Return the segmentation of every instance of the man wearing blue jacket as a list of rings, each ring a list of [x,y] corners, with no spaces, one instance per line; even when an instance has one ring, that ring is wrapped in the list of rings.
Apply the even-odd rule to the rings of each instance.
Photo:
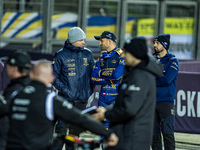
[[[53,73],[55,77],[55,80],[53,84],[58,91],[58,95],[62,96],[63,97],[74,106],[82,110],[86,108],[88,98],[92,94],[93,90],[91,85],[90,83],[90,79],[94,63],[94,60],[92,52],[88,49],[84,48],[85,41],[83,40],[87,37],[86,36],[84,32],[81,28],[77,27],[72,27],[68,32],[68,38],[65,42],[64,47],[57,52],[56,53],[54,57],[53,64]],[[63,135],[66,131],[66,128],[63,122],[59,120],[55,130],[56,130],[57,133],[63,133]],[[58,141],[57,141],[55,142],[54,143],[54,150],[58,150],[62,149],[63,143]]]
[[[154,38],[154,48],[155,52],[154,56],[158,59],[163,66],[163,76],[160,78],[156,78],[157,93],[156,96],[156,107],[155,114],[154,129],[153,140],[152,149],[155,150],[162,150],[162,146],[161,133],[162,132],[164,142],[164,146],[165,150],[175,150],[174,128],[175,121],[174,110],[174,99],[176,92],[176,81],[179,69],[179,63],[176,57],[168,51],[170,44],[170,35],[168,34],[161,34]]]
[[[99,44],[101,48],[102,53],[97,60],[95,67],[93,68],[91,80],[94,85],[101,85],[101,90],[99,96],[99,100],[98,105],[102,107],[105,107],[115,102],[115,100],[118,94],[118,88],[120,83],[122,79],[123,74],[125,65],[124,58],[121,57],[123,50],[117,47],[116,44],[116,38],[115,34],[111,31],[105,31],[99,36],[94,36],[96,40],[100,40]],[[109,129],[109,122],[107,119],[105,122],[105,127]]]

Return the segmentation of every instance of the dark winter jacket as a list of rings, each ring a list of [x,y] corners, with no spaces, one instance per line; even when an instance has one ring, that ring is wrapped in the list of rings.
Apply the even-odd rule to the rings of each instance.
[[[22,76],[22,77],[11,80],[7,87],[5,89],[3,95],[6,100],[9,100],[10,97],[13,92],[17,90],[19,91],[24,87],[30,83],[30,79],[29,76]]]
[[[79,110],[73,107],[72,105],[62,98],[57,96],[55,97],[55,92],[48,93],[46,87],[43,83],[36,81],[32,81],[29,85],[24,88],[20,93],[16,95],[13,101],[11,108],[10,118],[11,124],[8,135],[9,137],[7,147],[7,149],[33,150],[50,150],[51,145],[53,140],[53,134],[54,124],[58,118],[68,123],[74,124],[89,130],[94,133],[99,134],[108,138],[111,134],[111,132],[106,130],[100,122],[96,121],[88,115],[80,114]]]
[[[4,108],[6,108],[8,103],[10,103],[10,99],[11,99],[14,93],[13,92],[17,90],[18,91],[22,90],[26,85],[30,83],[30,79],[29,76],[25,76],[18,78],[10,81],[10,82],[7,87],[6,87],[4,92],[3,94],[4,98],[7,102],[7,103],[4,107],[2,106]],[[0,150],[5,150],[7,135],[7,133],[9,125],[8,118],[7,116],[4,116],[0,118]],[[8,113],[8,109],[2,109],[1,107],[1,110],[0,114],[3,115],[1,114],[6,115],[4,114]]]
[[[66,40],[64,47],[55,54],[53,62],[53,73],[55,76],[55,80],[53,84],[58,91],[60,95],[66,99],[66,100],[76,102],[86,102],[89,97],[92,93],[92,87],[90,83],[90,78],[94,63],[94,60],[92,52],[88,49],[79,47],[76,47],[72,45]]]
[[[107,119],[111,120],[111,127],[119,138],[118,146],[106,148],[109,150],[112,149],[114,150],[116,149],[123,150],[149,150],[152,137],[153,129],[154,112],[156,100],[156,89],[155,76],[162,76],[162,68],[158,61],[153,58],[153,56],[149,56],[149,60],[147,65],[141,63],[134,68],[126,66],[124,76],[118,92],[119,94],[112,109],[106,111],[105,115]]]
[[[175,55],[171,54],[168,52],[165,56],[161,58],[157,58],[156,55],[154,55],[160,62],[163,66],[163,76],[160,78],[156,78],[157,93],[156,98],[156,102],[158,103],[165,102],[169,102],[174,103],[174,99],[176,92],[176,80],[178,75],[179,67],[179,63],[177,58],[175,58]]]

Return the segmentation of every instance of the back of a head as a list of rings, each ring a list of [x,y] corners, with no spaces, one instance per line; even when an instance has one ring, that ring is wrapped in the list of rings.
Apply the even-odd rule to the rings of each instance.
[[[40,60],[36,62],[33,68],[32,75],[33,73],[33,77],[31,77],[35,80],[37,80],[45,84],[46,85],[50,84],[52,81],[53,76],[53,72],[51,63],[46,60]]]
[[[137,37],[130,40],[127,40],[124,45],[124,49],[131,53],[133,56],[139,59],[143,60],[147,60],[148,58],[147,54],[147,50],[148,48],[144,37]]]

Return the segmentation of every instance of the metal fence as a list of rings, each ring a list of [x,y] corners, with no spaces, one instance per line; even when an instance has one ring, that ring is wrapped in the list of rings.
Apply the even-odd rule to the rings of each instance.
[[[0,44],[1,48],[8,48],[23,49],[31,51],[37,51],[45,53],[53,53],[61,48],[67,38],[67,32],[71,27],[78,26],[82,28],[86,33],[87,37],[85,45],[95,52],[99,52],[98,42],[93,38],[95,35],[99,35],[105,30],[112,30],[117,36],[117,43],[119,47],[122,47],[125,40],[129,39],[135,36],[145,36],[150,51],[152,51],[153,43],[153,38],[158,34],[163,33],[167,33],[171,34],[171,51],[177,54],[181,59],[181,55],[185,55],[187,59],[200,59],[200,45],[198,41],[200,40],[200,1],[196,0],[126,0],[63,0],[0,0],[0,27],[1,31],[0,40]]]

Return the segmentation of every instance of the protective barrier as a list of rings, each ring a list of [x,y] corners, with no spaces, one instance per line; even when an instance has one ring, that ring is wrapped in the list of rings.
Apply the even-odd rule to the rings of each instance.
[[[100,50],[98,43],[93,37],[94,35],[98,35],[105,30],[112,30],[117,36],[117,43],[119,47],[123,47],[124,41],[135,36],[145,36],[150,52],[152,52],[153,44],[153,37],[160,33],[167,33],[171,34],[171,45],[170,49],[173,53],[177,54],[177,58],[182,59],[191,59],[200,58],[199,53],[199,42],[195,42],[200,38],[200,34],[198,18],[198,8],[199,3],[197,1],[183,0],[185,1],[179,0],[175,1],[169,0],[162,1],[158,0],[150,0],[152,1],[143,0],[76,0],[69,2],[65,2],[61,0],[37,0],[33,2],[24,0],[2,0],[0,7],[0,15],[1,21],[0,26],[2,34],[0,38],[1,47],[10,48],[20,43],[20,49],[27,49],[26,44],[29,44],[28,50],[32,51],[37,50],[42,52],[53,53],[63,46],[64,41],[67,37],[68,29],[74,26],[80,26],[86,33],[87,37],[86,42],[86,46],[90,48],[94,51],[99,52]]]

